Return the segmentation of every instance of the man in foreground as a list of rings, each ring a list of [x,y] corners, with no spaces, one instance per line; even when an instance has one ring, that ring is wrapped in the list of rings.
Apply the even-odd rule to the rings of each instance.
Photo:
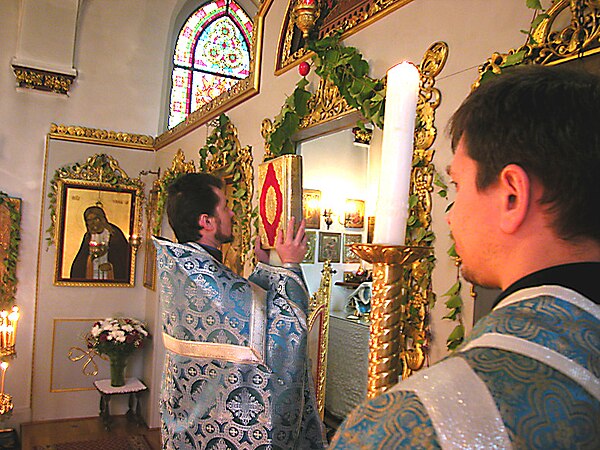
[[[249,280],[268,292],[263,292],[222,264],[221,244],[231,242],[233,212],[227,207],[222,180],[208,174],[185,174],[168,187],[167,216],[179,243],[156,239],[164,340],[166,355],[161,401],[163,449],[324,449],[323,426],[318,414],[306,353],[307,339],[306,319],[308,307],[308,294],[299,264],[307,250],[303,221],[294,237],[294,222],[290,221],[285,238],[280,233],[275,247],[284,267],[274,267],[267,264],[268,254],[257,245],[256,252],[259,263]]]
[[[449,357],[399,383],[393,389],[358,407],[347,419],[334,438],[332,448],[519,448],[524,449],[597,448],[600,438],[600,306],[600,205],[597,185],[600,172],[600,78],[562,68],[531,66],[516,69],[489,82],[472,92],[451,119],[450,128],[454,158],[449,172],[456,189],[456,199],[447,218],[462,262],[463,277],[476,284],[503,289],[492,312],[477,323],[468,339]]]

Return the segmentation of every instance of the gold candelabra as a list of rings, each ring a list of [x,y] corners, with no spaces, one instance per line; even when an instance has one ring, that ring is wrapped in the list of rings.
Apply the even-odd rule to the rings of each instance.
[[[18,306],[13,306],[10,311],[4,310],[0,311],[0,358],[11,358],[16,355],[15,346],[17,327],[20,315]],[[9,364],[5,360],[0,363],[1,376],[0,381],[0,418],[4,418],[13,411],[12,396],[4,392],[5,381],[5,377]]]
[[[406,340],[400,338],[407,318],[408,296],[408,282],[411,268],[432,251],[430,247],[384,245],[376,244],[352,244],[350,249],[362,259],[373,264],[373,284],[371,302],[370,333],[369,348],[369,368],[367,394],[367,398],[373,398],[389,389],[398,382],[401,372],[401,354],[406,353]]]
[[[15,352],[15,346],[17,327],[20,316],[18,307],[14,306],[11,311],[4,310],[0,311],[0,357],[14,356]]]

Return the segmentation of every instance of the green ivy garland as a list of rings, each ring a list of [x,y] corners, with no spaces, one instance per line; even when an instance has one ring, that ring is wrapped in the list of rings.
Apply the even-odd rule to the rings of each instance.
[[[385,81],[371,78],[367,74],[369,70],[369,64],[355,47],[346,47],[340,44],[341,33],[337,33],[316,41],[307,42],[307,48],[314,53],[312,60],[317,75],[334,83],[349,106],[357,108],[369,122],[381,129],[383,124],[385,101]],[[299,81],[291,95],[287,98],[278,115],[274,118],[272,132],[266,136],[266,143],[273,156],[278,156],[295,153],[295,147],[291,137],[298,131],[301,120],[308,112],[307,104],[312,94],[306,88],[308,81],[304,76]]]
[[[3,261],[5,269],[0,285],[0,308],[5,309],[13,304],[17,285],[16,268],[18,257],[18,252],[20,240],[20,225],[21,213],[18,202],[16,202],[4,192],[0,190],[0,207],[6,207],[10,220],[10,232],[7,253]]]

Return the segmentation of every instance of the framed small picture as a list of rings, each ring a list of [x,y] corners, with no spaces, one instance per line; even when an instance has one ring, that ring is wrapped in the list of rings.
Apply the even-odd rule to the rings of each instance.
[[[318,261],[323,262],[327,260],[331,261],[331,263],[339,263],[341,259],[341,233],[321,232],[319,234],[319,238]]]
[[[303,211],[306,224],[306,228],[320,229],[321,208],[320,210],[321,190],[303,189]]]
[[[343,263],[356,263],[360,262],[360,258],[353,252],[351,250],[349,245],[363,242],[362,241],[362,234],[344,234],[344,244],[343,259]]]
[[[369,218],[368,216],[367,235],[367,243],[373,243],[374,230],[375,220],[375,216],[370,216]]]
[[[305,233],[307,237],[307,243],[308,247],[307,252],[302,262],[308,264],[313,264],[315,261],[316,239],[317,231],[306,231]]]
[[[364,222],[365,202],[362,200],[346,199],[345,213],[344,224],[345,228],[356,228],[360,229],[364,228]]]
[[[135,270],[135,251],[129,241],[139,240],[139,230],[138,225],[141,207],[139,190],[135,188],[81,180],[60,179],[58,183],[57,224],[56,233],[57,252],[54,284],[64,286],[133,286]]]

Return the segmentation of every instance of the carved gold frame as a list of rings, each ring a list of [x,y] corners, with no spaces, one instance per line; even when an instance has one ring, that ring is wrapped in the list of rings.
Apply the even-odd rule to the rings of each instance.
[[[135,283],[135,266],[137,250],[141,242],[140,234],[142,226],[141,215],[142,206],[144,202],[144,183],[138,178],[130,178],[127,174],[119,165],[118,161],[106,154],[97,154],[89,157],[84,163],[75,163],[64,166],[56,170],[50,184],[50,203],[51,225],[48,231],[48,241],[57,245],[55,265],[54,284],[60,286],[76,286],[133,287]],[[129,233],[130,259],[127,279],[123,281],[93,280],[94,279],[74,280],[61,276],[64,264],[62,252],[66,237],[65,219],[69,213],[69,205],[66,198],[69,189],[81,189],[108,195],[117,195],[130,196],[132,204],[128,207],[132,210],[128,220],[130,223],[127,229]]]
[[[309,303],[308,330],[309,337],[308,348],[309,357],[311,357],[315,386],[317,405],[321,419],[324,417],[327,363],[327,354],[329,330],[329,315],[332,281],[332,269],[330,261],[325,261],[322,271],[322,275],[319,288],[311,297]],[[311,340],[312,333],[317,333],[317,338],[315,342]]]
[[[489,73],[500,74],[502,70],[513,65],[512,60],[516,58],[522,58],[521,64],[539,64],[550,65],[562,63],[600,52],[600,2],[596,0],[558,0],[546,12],[547,16],[531,33],[535,43],[528,43],[516,49],[511,49],[505,53],[496,52],[483,64],[479,68],[479,76],[473,86],[475,90]],[[568,19],[566,26],[561,24],[564,19]]]
[[[156,148],[159,149],[178,139],[207,122],[259,93],[264,27],[265,18],[274,0],[257,0],[260,4],[258,11],[254,19],[254,31],[252,39],[252,53],[250,59],[250,73],[248,77],[238,82],[230,89],[192,113],[181,123],[159,135],[156,139]]]
[[[355,33],[388,14],[414,0],[339,0],[335,5],[330,15],[335,18],[320,26],[318,37],[319,39],[341,30],[343,39]],[[291,20],[293,8],[297,0],[289,0],[279,36],[278,51],[276,60],[275,75],[280,75],[311,56],[310,52],[302,47],[296,51],[292,51],[292,42],[298,33],[302,34]],[[339,10],[336,15],[335,9]]]

